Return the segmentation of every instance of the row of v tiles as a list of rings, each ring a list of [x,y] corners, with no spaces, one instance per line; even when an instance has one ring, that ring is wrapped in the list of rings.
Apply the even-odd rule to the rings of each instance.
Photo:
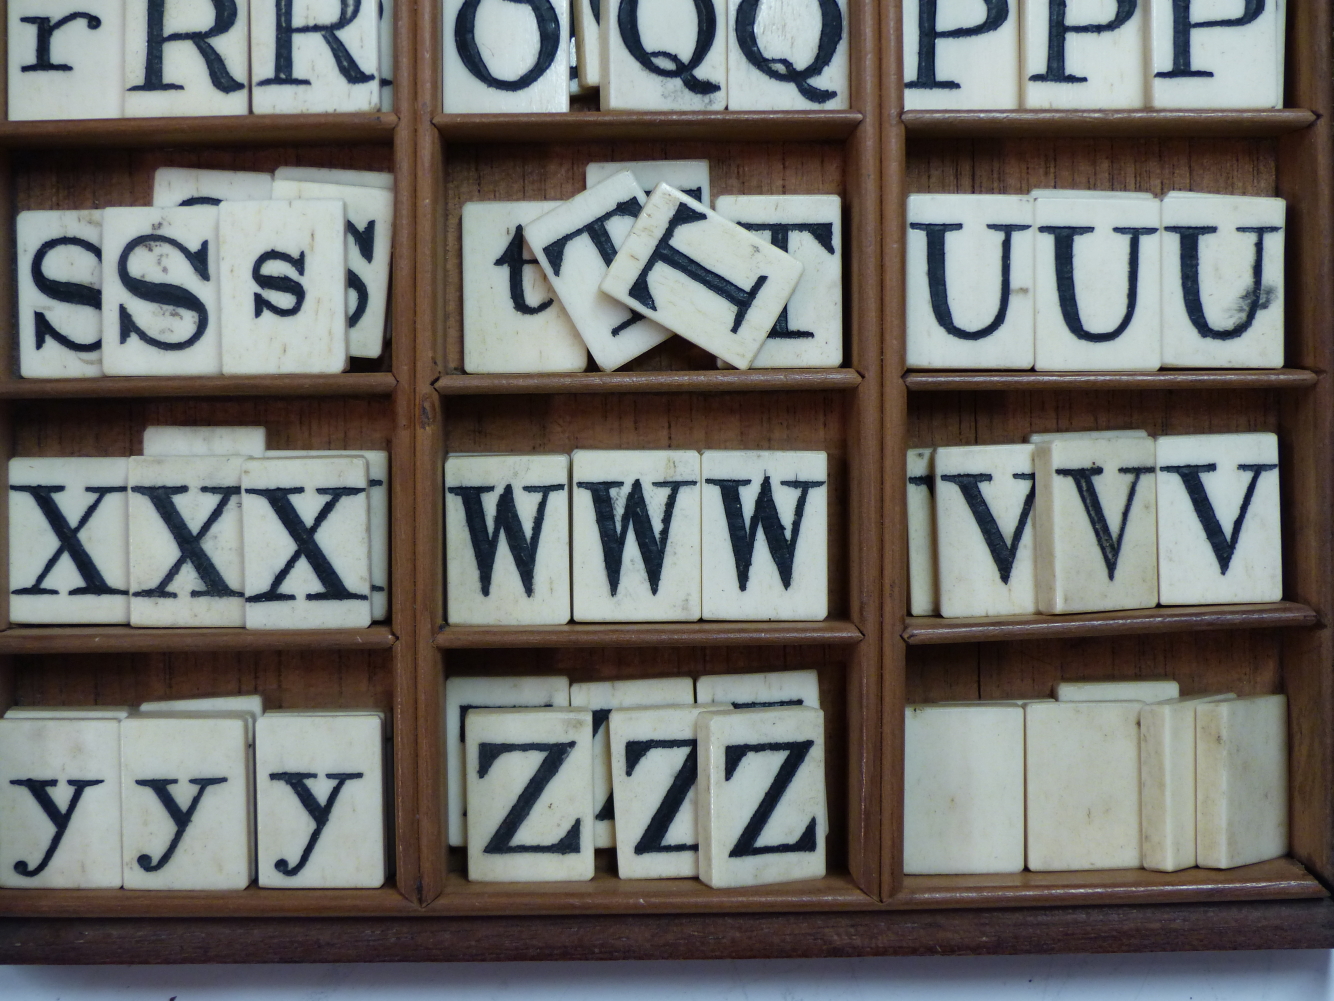
[[[906,268],[907,366],[922,369],[1036,369],[1040,371],[1152,371],[1161,368],[1281,368],[1284,360],[1286,202],[1280,198],[1172,192],[1160,200],[1147,193],[1040,189],[1027,195],[919,194],[907,198]]]
[[[264,710],[262,697],[255,695],[151,702],[138,707],[14,707],[0,721],[0,886],[11,888],[123,888],[141,890],[240,890],[255,882],[269,888],[380,887],[392,867],[390,727],[385,712],[373,708]]]
[[[8,117],[11,121],[392,111],[394,0],[344,0],[340,3],[294,4],[288,0],[13,0],[7,4]]]
[[[27,378],[82,378],[104,376],[190,376],[344,372],[353,358],[378,358],[384,350],[388,323],[394,212],[393,177],[390,173],[313,168],[279,168],[275,174],[162,167],[155,173],[153,206],[20,212],[16,225],[20,376]]]
[[[389,615],[389,455],[379,450],[269,450],[264,427],[163,427],[145,429],[143,456],[111,458],[14,458],[8,463],[9,615],[15,624],[125,624],[148,627],[244,627],[254,629],[363,628]]]
[[[1027,444],[911,449],[906,459],[910,614],[950,617],[1070,613],[1182,605],[1275,602],[1283,597],[1278,441],[1272,433],[1149,436],[1143,431],[1032,434]]]

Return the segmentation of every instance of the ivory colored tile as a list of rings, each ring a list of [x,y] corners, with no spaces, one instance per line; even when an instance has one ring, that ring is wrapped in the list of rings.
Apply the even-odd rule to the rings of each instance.
[[[588,349],[542,269],[525,242],[525,225],[561,205],[558,201],[539,202],[469,202],[462,207],[462,250],[464,370],[471,373],[524,372],[581,372],[588,366]]]
[[[14,458],[9,461],[9,605],[11,621],[23,624],[124,624],[129,622],[127,499],[127,460],[123,458]]]
[[[1171,679],[1134,679],[1130,680],[1087,681],[1060,681],[1055,685],[1056,700],[1062,702],[1114,701],[1135,701],[1150,703],[1179,698],[1179,683]]]
[[[175,627],[240,627],[245,625],[241,487],[243,455],[180,457],[130,457],[128,511],[130,566],[130,624],[134,626]]]
[[[700,506],[701,502],[700,453],[693,451],[577,450],[572,453],[571,560],[573,619],[582,622],[632,621],[696,621],[701,614]]]
[[[273,198],[278,199],[309,200],[341,200],[344,204],[346,219],[346,238],[348,343],[350,357],[379,358],[384,348],[393,244],[394,196],[392,191],[361,185],[339,185],[314,182],[278,180],[273,183]]]
[[[1155,473],[1156,453],[1153,439],[1145,437],[1069,438],[1045,442],[1034,447],[1036,495],[1033,515],[1038,608],[1043,614],[1154,607],[1158,600]]]
[[[666,183],[707,206],[711,206],[709,160],[650,160],[641,161],[591,162],[585,168],[586,188],[592,188],[618,173],[629,170],[642,191],[651,191],[660,183]]]
[[[526,709],[477,709],[470,713],[465,741],[468,812],[467,878],[472,881],[556,881],[592,879],[594,870],[592,829],[594,811],[591,784],[592,713],[584,708],[530,708]]]
[[[448,457],[445,464],[445,537],[447,620],[453,624],[563,624],[570,620],[571,609],[569,527],[570,463],[567,455],[477,455]]]
[[[123,886],[128,889],[175,890],[237,890],[246,888],[255,876],[252,751],[247,733],[247,717],[239,712],[183,716],[132,716],[120,722]]]
[[[509,113],[564,112],[569,111],[569,86],[570,0],[555,0],[535,7],[525,3],[485,9],[464,0],[443,0],[443,109],[445,113]]]
[[[1197,0],[1187,8],[1184,19],[1173,15],[1177,6],[1168,0],[1151,0],[1147,7],[1149,40],[1149,106],[1160,108],[1283,108],[1284,22],[1285,4],[1280,0],[1235,8],[1218,0]]]
[[[987,369],[1030,369],[1034,363],[1033,229],[1033,198],[1013,195],[918,195],[909,195],[906,261],[907,365],[914,368]]]
[[[1027,437],[1027,442],[1034,445],[1051,442],[1075,439],[1098,438],[1145,438],[1150,437],[1145,430],[1105,430],[1070,432],[1038,432],[1030,433]]]
[[[827,824],[824,760],[824,713],[817,708],[797,707],[705,712],[697,717],[699,768],[697,800],[699,841],[699,877],[707,886],[722,888],[823,878],[826,871],[825,845]]]
[[[935,450],[935,515],[940,616],[947,617],[980,616],[1034,613],[1037,609],[1034,532],[1031,520],[1036,491],[1032,445],[995,445],[939,448]]]
[[[594,818],[592,833],[595,849],[616,847],[616,833],[610,734],[607,724],[609,714],[617,708],[668,705],[682,705],[694,702],[694,681],[688,677],[576,683],[570,686],[570,706],[590,708],[593,714],[592,759],[592,793],[594,805]]]
[[[800,261],[667,185],[659,184],[653,191],[598,288],[738,368],[748,368],[788,302],[804,270]]]
[[[1220,368],[1279,368],[1283,366],[1285,305],[1284,288],[1286,202],[1282,199],[1232,196],[1204,196],[1171,192],[1163,199],[1162,310],[1163,367]]]
[[[103,276],[103,367],[105,375],[216,375],[222,373],[219,313],[219,209],[213,206],[108,208],[103,211],[103,256],[107,264]]]
[[[7,4],[8,119],[12,121],[120,118],[124,113],[124,49],[125,27],[124,4],[118,0],[89,0],[57,6],[46,0],[13,0]]]
[[[1108,198],[1094,191],[1071,197],[1037,197],[1035,201],[1036,245],[1034,272],[1035,306],[1035,368],[1041,371],[1155,371],[1161,364],[1160,307],[1160,202],[1151,198]]]
[[[617,809],[616,833],[617,871],[621,879],[688,877],[698,875],[698,834],[696,795],[698,768],[696,721],[701,711],[728,709],[727,705],[696,704],[614,709],[610,716],[610,776]]]
[[[378,57],[380,82],[380,99],[379,110],[389,112],[394,111],[394,30],[395,20],[394,13],[395,5],[394,0],[378,0]]]
[[[102,238],[102,212],[98,210],[26,211],[18,214],[16,226],[19,368],[22,378],[84,378],[102,376],[101,250]]]
[[[1026,769],[1027,867],[1033,871],[1064,871],[1139,867],[1141,863],[1139,737],[1140,702],[1110,701],[1072,703],[1059,701],[1025,705]]]
[[[725,451],[703,451],[700,464],[705,487],[702,499],[701,540],[704,620],[822,620],[828,615],[828,460],[825,452]]]
[[[242,467],[246,628],[259,629],[365,628],[371,623],[368,484],[368,464],[362,455],[301,458],[246,459]]]
[[[213,712],[241,713],[251,718],[252,723],[265,713],[262,695],[257,694],[249,695],[223,696],[151,701],[143,703],[139,706],[139,711],[143,713]]]
[[[273,175],[275,181],[283,180],[343,185],[352,185],[376,187],[394,190],[394,176],[392,172],[288,166],[276,168]]]
[[[252,111],[256,114],[276,114],[378,111],[380,107],[379,14],[377,2],[366,2],[309,10],[298,8],[288,0],[255,0],[251,13],[250,56],[252,79]]]
[[[814,669],[763,673],[702,676],[696,679],[696,701],[700,703],[726,703],[735,709],[772,708],[803,705],[820,708],[818,674]]]
[[[1282,596],[1281,523],[1279,505],[1278,441],[1272,433],[1221,435],[1165,436],[1157,438],[1158,483],[1157,488],[1160,602],[1165,605],[1279,601]]]
[[[158,167],[154,174],[153,205],[161,207],[200,205],[214,205],[233,200],[247,201],[272,199],[272,174],[257,172],[215,170],[192,168]]]
[[[256,818],[259,885],[269,887],[380,887],[386,878],[385,810],[382,719],[376,715],[284,714],[260,718],[255,727]]]
[[[208,0],[125,0],[124,113],[126,117],[153,117],[245,115],[250,111],[249,0],[215,3]]]
[[[13,718],[7,713],[0,725],[0,886],[27,888],[117,888],[121,887],[119,725],[116,719],[67,719]]]
[[[724,0],[701,0],[693,16],[682,16],[678,4],[639,3],[634,0],[605,0],[601,10],[606,25],[601,33],[600,74],[600,106],[602,110],[673,110],[694,111],[723,110],[727,105],[728,75],[727,46],[727,8]]]
[[[1229,868],[1284,856],[1289,845],[1287,696],[1266,695],[1202,704],[1196,707],[1196,830],[1198,866],[1208,868]]]
[[[717,214],[762,237],[800,262],[804,270],[791,296],[751,364],[751,368],[809,368],[838,367],[843,360],[841,197],[834,195],[791,195],[783,196],[724,196],[717,199]]]
[[[570,706],[570,686],[567,678],[546,676],[526,677],[473,677],[451,676],[445,679],[444,734],[446,776],[445,783],[448,844],[455,847],[466,845],[466,795],[464,742],[467,735],[466,717],[471,710],[480,708],[565,707]]]
[[[728,0],[727,35],[727,106],[729,110],[836,110],[849,108],[849,36],[846,3],[841,0],[821,0],[817,5],[801,0],[781,0],[763,5],[747,0]]]
[[[1170,699],[1145,705],[1140,716],[1141,810],[1143,868],[1157,871],[1172,872],[1195,866],[1196,860],[1196,708],[1200,703],[1236,699],[1234,693],[1201,695]]]
[[[1020,872],[1024,867],[1024,708],[1019,705],[908,705],[905,710],[904,753],[904,873],[915,874]]]
[[[347,369],[349,354],[347,302],[348,275],[345,248],[345,211],[341,200],[300,200],[224,203],[218,208],[222,261],[220,290],[222,338],[222,369],[225,374],[339,373]]]
[[[575,57],[573,62],[577,69],[576,80],[581,89],[590,89],[599,87],[601,80],[600,0],[573,0],[571,13],[575,43]]]
[[[992,7],[958,4],[940,4],[931,0],[905,0],[902,4],[903,27],[904,107],[908,110],[951,109],[1015,109],[1020,107],[1019,27],[1020,15],[1018,5],[1005,4]]]
[[[909,449],[907,453],[906,506],[908,535],[909,597],[909,610],[911,615],[937,615],[939,610],[936,564],[936,557],[934,449]]]
[[[1143,108],[1148,103],[1145,80],[1147,4],[1108,4],[1099,0],[1033,0],[1021,8],[1022,107],[1030,109],[1054,108],[1085,109]]]
[[[607,372],[617,369],[672,336],[670,331],[598,290],[617,249],[624,243],[645,202],[644,193],[628,170],[622,171],[524,225],[527,243],[599,367]]]
[[[238,455],[252,457],[265,456],[266,430],[263,426],[149,426],[144,429],[142,455],[147,456],[219,456]]]
[[[53,719],[118,720],[130,715],[130,708],[126,706],[14,706],[5,711],[3,719]]]

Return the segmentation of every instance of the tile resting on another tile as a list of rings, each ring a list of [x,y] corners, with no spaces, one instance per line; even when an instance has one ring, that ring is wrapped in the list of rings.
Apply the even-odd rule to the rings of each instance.
[[[1147,106],[1145,75],[1147,2],[1108,5],[1095,0],[1030,0],[1021,9],[1021,106],[1027,109],[1133,109]]]
[[[24,378],[86,378],[102,376],[102,218],[102,210],[73,210],[69,211],[26,211],[18,214],[16,226],[18,349],[19,374]]]
[[[599,88],[601,81],[601,47],[600,0],[571,0],[571,15],[574,39],[572,64],[578,69],[571,87],[577,85],[581,90]]]
[[[374,2],[348,3],[337,12],[320,8],[320,15],[329,20],[295,22],[303,11],[288,0],[252,0],[250,44],[253,114],[277,114],[379,111],[380,106],[379,27],[378,5]]]
[[[2,718],[9,719],[95,719],[118,720],[130,715],[131,709],[127,706],[14,706],[5,711]]]
[[[1207,868],[1230,868],[1283,856],[1289,849],[1288,766],[1288,729],[1287,696],[1279,694],[1247,697],[1199,705],[1196,709],[1196,815],[1197,865]]]
[[[465,745],[468,810],[467,878],[472,881],[543,881],[590,880],[595,872],[592,830],[594,809],[589,779],[591,772],[592,712],[577,708],[534,708],[526,709],[475,709],[469,715]]]
[[[151,701],[142,703],[139,707],[139,712],[214,712],[212,711],[242,713],[256,720],[265,713],[262,694],[245,695],[206,697]]]
[[[479,15],[479,3],[466,0],[444,0],[442,18],[444,32],[442,56],[443,110],[446,114],[565,112],[569,111],[570,0],[548,0],[540,5],[518,4]]]
[[[633,0],[607,0],[601,9],[602,19],[600,66],[602,80],[599,91],[601,110],[647,110],[720,111],[727,107],[728,74],[727,45],[728,18],[725,0],[697,0],[693,16],[680,16],[680,8],[668,5],[646,5]]]
[[[1121,701],[1136,701],[1150,703],[1179,698],[1179,683],[1171,679],[1132,679],[1097,681],[1071,680],[1059,681],[1055,686],[1056,701],[1064,702]]]
[[[664,182],[706,205],[712,205],[710,187],[710,173],[709,160],[660,160],[605,162],[590,162],[585,169],[585,188],[592,188],[618,173],[629,170],[642,191],[647,192]]]
[[[273,175],[274,180],[306,182],[343,185],[367,186],[394,190],[394,174],[390,171],[376,171],[328,168],[286,166],[277,168]]]
[[[816,5],[803,0],[780,0],[761,5],[755,0],[727,0],[727,109],[739,111],[764,110],[840,110],[849,108],[849,38],[846,0],[820,0]]]
[[[49,0],[8,0],[7,7],[8,120],[15,121],[121,118],[124,114],[125,4],[120,0],[82,0],[58,7]]]
[[[142,442],[143,456],[216,456],[239,455],[250,457],[265,456],[266,430],[263,426],[149,426],[144,429]]]
[[[1147,106],[1158,108],[1216,108],[1239,109],[1283,107],[1285,8],[1284,0],[1246,5],[1239,11],[1222,4],[1183,4],[1178,0],[1152,0],[1148,5],[1149,60]]]
[[[936,554],[934,449],[908,449],[906,479],[906,514],[908,538],[909,598],[909,611],[912,616],[938,615],[939,605],[936,565]]]
[[[191,168],[158,167],[154,174],[153,205],[163,207],[219,204],[223,201],[236,200],[247,201],[272,199],[272,174],[257,172],[217,170]]]
[[[1018,5],[1000,4],[978,8],[967,5],[938,4],[935,0],[906,0],[902,3],[903,61],[904,72],[903,99],[905,110],[938,110],[1016,109],[1020,107],[1019,29],[1020,15]]]
[[[1072,432],[1034,432],[1029,434],[1026,439],[1027,443],[1036,445],[1048,442],[1090,438],[1149,438],[1147,431],[1131,429],[1129,430],[1103,430]]]
[[[770,708],[800,706],[820,707],[818,672],[813,669],[764,673],[720,675],[714,674],[702,676],[696,679],[696,702],[726,703],[735,709]]]
[[[124,116],[142,118],[247,115],[250,110],[249,0],[233,0],[226,4],[204,4],[193,0],[125,0]]]

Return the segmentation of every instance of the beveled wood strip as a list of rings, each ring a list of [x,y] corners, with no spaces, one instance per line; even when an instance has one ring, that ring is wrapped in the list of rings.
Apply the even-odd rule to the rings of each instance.
[[[435,388],[442,396],[553,393],[698,392],[792,391],[851,389],[861,384],[862,376],[854,368],[833,369],[718,371],[660,371],[510,374],[445,374],[436,381]]]
[[[391,884],[375,889],[291,889],[261,888],[255,885],[240,891],[151,891],[118,889],[96,890],[50,890],[0,889],[0,913],[8,917],[53,918],[138,918],[148,915],[161,918],[188,918],[247,917],[320,918],[377,915],[419,915],[419,906],[403,897]],[[65,957],[64,962],[84,960],[77,951]]]
[[[441,650],[491,648],[706,646],[805,645],[853,645],[862,642],[863,634],[853,623],[846,621],[818,622],[701,622],[677,623],[574,624],[551,626],[445,626],[435,634],[435,647]]]
[[[106,377],[83,379],[13,379],[0,381],[0,399],[118,398],[261,396],[386,396],[392,394],[398,382],[393,372],[371,372],[316,375],[182,376],[164,377]]]
[[[399,119],[395,113],[369,112],[365,113],[224,116],[189,118],[132,118],[68,121],[0,121],[0,148],[41,148],[80,147],[109,148],[228,145],[235,146],[314,144],[333,142],[391,142]]]
[[[901,111],[901,120],[910,137],[952,138],[1041,137],[1222,137],[1241,138],[1274,137],[1306,129],[1317,119],[1315,113],[1304,108],[1255,110],[1169,110],[1147,109],[1113,111],[1109,110]]]
[[[0,654],[149,653],[207,651],[330,650],[384,650],[393,647],[397,638],[389,626],[374,625],[366,629],[250,630],[239,628],[199,628],[155,629],[120,626],[64,627],[16,627],[0,632]]]
[[[598,111],[557,114],[436,114],[433,119],[434,126],[446,141],[508,143],[598,141],[633,139],[749,141],[840,140],[848,138],[863,120],[859,111],[675,112]]]
[[[1314,387],[1320,377],[1318,372],[1297,368],[1273,370],[1161,370],[1153,372],[1093,372],[907,371],[901,379],[910,391],[1055,390],[1121,390],[1128,391],[1170,389],[1294,389]]]

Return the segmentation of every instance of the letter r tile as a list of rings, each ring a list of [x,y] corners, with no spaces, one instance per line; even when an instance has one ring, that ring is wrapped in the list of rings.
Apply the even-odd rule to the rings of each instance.
[[[318,5],[308,19],[302,15],[309,9],[288,0],[256,0],[251,10],[250,59],[253,83],[251,101],[254,114],[328,113],[380,110],[380,84],[378,4],[373,0],[344,0],[338,5]]]
[[[244,115],[249,113],[249,0],[125,0],[125,113],[127,117],[158,117]]]
[[[69,0],[64,5],[45,0],[11,0],[6,4],[8,33],[8,117],[10,121],[120,118],[123,114],[125,14],[122,0]]]

